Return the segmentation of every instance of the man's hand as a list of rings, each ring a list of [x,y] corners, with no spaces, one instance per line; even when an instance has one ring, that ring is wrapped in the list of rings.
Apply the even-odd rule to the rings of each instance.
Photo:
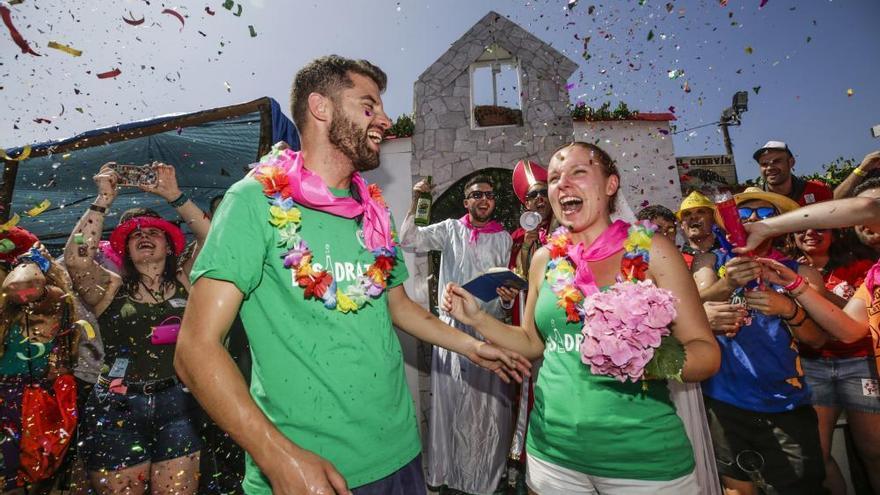
[[[867,173],[880,168],[880,150],[877,150],[866,155],[863,159],[858,168]]]
[[[501,300],[502,306],[506,308],[510,308],[514,300],[517,296],[519,292],[517,289],[509,288],[511,287],[500,286],[496,291],[496,292]]]
[[[758,290],[754,291],[746,291],[745,298],[749,307],[769,316],[791,317],[797,312],[797,304],[789,297],[773,290]]]
[[[744,286],[761,275],[762,271],[761,265],[752,258],[743,256],[730,259],[725,265],[726,270],[724,276],[727,280],[728,286],[732,289]]]
[[[469,359],[476,364],[486,369],[494,372],[500,379],[506,383],[510,383],[511,378],[520,384],[524,376],[530,376],[530,371],[531,364],[527,359],[518,353],[494,346],[492,344],[474,339],[471,347],[465,355]]]
[[[526,231],[523,238],[523,245],[530,245],[540,241],[539,229],[537,228],[533,230]]]
[[[268,478],[274,495],[351,495],[346,482],[342,476],[330,462],[309,451],[290,445],[284,449],[284,455],[273,458],[271,464],[259,467]]]
[[[426,179],[422,179],[416,183],[413,187],[413,199],[417,198],[419,194],[425,192],[430,193],[433,188],[433,185],[429,183]]]
[[[173,166],[158,162],[153,162],[152,167],[156,173],[157,179],[156,184],[142,185],[137,186],[143,191],[155,194],[161,197],[167,201],[173,201],[182,195],[177,182],[175,169]]]
[[[707,301],[702,304],[709,321],[711,330],[716,334],[720,335],[724,335],[731,338],[735,336],[743,325],[748,315],[748,311],[741,305],[733,305],[726,302]]]

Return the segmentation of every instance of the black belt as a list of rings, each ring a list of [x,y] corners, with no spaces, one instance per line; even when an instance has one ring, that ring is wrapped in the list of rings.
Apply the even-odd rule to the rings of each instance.
[[[125,394],[138,394],[151,395],[157,393],[180,383],[179,379],[175,376],[151,381],[128,383],[124,381],[121,385],[127,388]],[[100,376],[98,380],[98,384],[109,389],[111,384],[111,379]]]

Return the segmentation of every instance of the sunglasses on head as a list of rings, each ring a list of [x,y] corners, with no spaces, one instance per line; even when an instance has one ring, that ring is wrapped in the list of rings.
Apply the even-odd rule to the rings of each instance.
[[[738,207],[739,216],[741,220],[747,220],[752,217],[753,214],[756,214],[758,218],[762,220],[773,216],[777,215],[777,210],[773,207],[768,207],[758,207],[754,208],[746,207]]]
[[[525,198],[528,200],[534,200],[540,196],[546,198],[548,197],[548,189],[536,189],[526,193]]]
[[[467,199],[479,200],[484,198],[490,200],[495,199],[495,193],[492,191],[475,191],[467,195]]]

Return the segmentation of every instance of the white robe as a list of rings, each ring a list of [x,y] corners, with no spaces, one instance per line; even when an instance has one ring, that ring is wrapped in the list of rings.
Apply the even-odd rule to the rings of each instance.
[[[432,395],[425,455],[427,467],[426,483],[434,488],[443,485],[472,494],[490,494],[495,491],[505,468],[513,430],[513,388],[492,373],[476,365],[465,357],[434,345],[432,356],[431,383]],[[447,281],[463,284],[491,268],[507,266],[512,245],[511,236],[506,232],[480,234],[476,244],[469,243],[470,231],[459,219],[450,219],[425,227],[415,227],[412,215],[408,215],[401,226],[400,243],[405,249],[421,253],[433,250],[441,252],[438,287],[441,302]],[[482,340],[472,328],[457,321],[441,310],[440,319],[451,326]],[[497,298],[489,303],[482,303],[483,309],[501,320],[505,314]]]

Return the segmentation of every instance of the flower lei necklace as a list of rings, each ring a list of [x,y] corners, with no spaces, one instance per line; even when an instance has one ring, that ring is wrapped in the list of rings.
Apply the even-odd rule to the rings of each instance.
[[[548,269],[545,277],[558,299],[557,305],[565,310],[568,323],[583,322],[584,318],[581,305],[585,297],[583,293],[574,283],[576,269],[574,264],[568,255],[572,243],[569,230],[565,227],[560,227],[553,232],[546,245],[550,252],[551,259],[548,263]],[[632,224],[627,231],[627,238],[623,241],[624,257],[621,266],[621,274],[617,277],[618,281],[627,280],[631,281],[644,280],[648,268],[649,252],[651,241],[654,231],[649,223],[644,221]]]
[[[304,297],[323,301],[325,308],[345,313],[356,312],[385,291],[390,273],[396,262],[396,250],[394,245],[372,249],[374,261],[365,272],[343,290],[339,288],[332,274],[326,270],[316,270],[312,264],[313,254],[307,243],[300,234],[301,224],[301,212],[292,198],[290,184],[298,179],[291,176],[292,167],[290,161],[283,161],[284,153],[274,149],[254,167],[254,178],[263,185],[264,194],[271,199],[268,222],[278,230],[280,235],[278,245],[288,251],[282,256],[284,267],[293,270],[298,285],[304,289]],[[369,198],[362,198],[362,201],[372,201],[387,210],[387,206],[378,185],[368,184]],[[388,232],[389,240],[393,233]]]

